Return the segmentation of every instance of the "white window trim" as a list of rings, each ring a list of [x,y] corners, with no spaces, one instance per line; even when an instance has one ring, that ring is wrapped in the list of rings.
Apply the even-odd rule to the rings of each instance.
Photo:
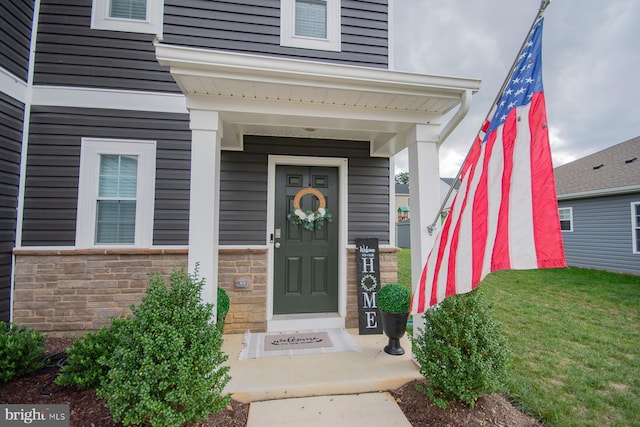
[[[631,215],[632,237],[632,253],[636,254],[640,254],[636,247],[636,242],[639,237],[640,231],[636,226],[635,220],[636,210],[637,206],[640,206],[640,202],[631,202],[630,206],[631,208]]]
[[[281,31],[280,46],[294,47],[317,50],[334,51],[341,52],[341,5],[340,0],[326,0],[327,8],[327,38],[323,39],[317,38],[299,36],[295,35],[295,0],[281,0]]]
[[[92,0],[91,29],[106,30],[128,32],[153,34],[158,36],[158,38],[162,39],[163,27],[164,0],[147,0],[147,18],[145,21],[129,19],[113,18],[109,16],[109,12],[110,0]]]
[[[570,220],[569,218],[570,224],[570,229],[568,230],[563,230],[561,229],[562,232],[572,232],[574,231],[573,226],[574,222],[573,217],[573,212],[572,207],[560,207],[558,208],[559,218],[560,216],[560,211],[563,210],[568,210],[569,212]]]
[[[76,234],[76,247],[83,248],[125,247],[148,248],[152,246],[155,192],[156,141],[110,139],[82,138],[81,148]],[[135,234],[135,240],[133,244],[96,244],[96,202],[98,186],[99,159],[101,154],[132,155],[138,156],[138,171]]]

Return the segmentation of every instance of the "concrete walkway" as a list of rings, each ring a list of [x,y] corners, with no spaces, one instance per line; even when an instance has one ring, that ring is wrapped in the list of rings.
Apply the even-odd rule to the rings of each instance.
[[[332,396],[324,396],[288,399],[251,403],[247,427],[346,427],[355,427],[359,426],[368,427],[411,427],[411,425],[393,398],[389,393],[365,393],[367,394]]]
[[[296,425],[313,426],[318,425],[335,427],[364,425],[374,427],[379,425],[410,426],[397,404],[389,394],[383,391],[396,389],[420,376],[417,365],[411,360],[409,340],[405,337],[400,341],[407,354],[400,356],[391,356],[382,351],[388,340],[384,335],[358,335],[358,330],[348,330],[361,352],[351,352],[264,358],[244,360],[237,360],[242,347],[243,334],[224,335],[223,351],[228,354],[231,380],[224,391],[232,393],[235,400],[243,402],[251,402],[248,427],[264,427]]]

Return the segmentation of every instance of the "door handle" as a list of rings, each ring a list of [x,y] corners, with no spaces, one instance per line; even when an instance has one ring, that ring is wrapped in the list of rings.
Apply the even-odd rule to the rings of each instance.
[[[278,242],[277,241],[274,245],[276,249],[279,248],[280,248],[280,243]]]

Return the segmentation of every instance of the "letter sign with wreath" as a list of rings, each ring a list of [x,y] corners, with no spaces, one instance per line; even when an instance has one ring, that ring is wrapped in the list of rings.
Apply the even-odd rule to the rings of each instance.
[[[311,231],[322,228],[325,221],[332,222],[332,216],[326,208],[326,201],[323,194],[318,190],[309,186],[298,191],[293,200],[293,209],[287,216],[287,218],[292,225],[298,225],[302,224],[304,229]],[[300,200],[306,195],[313,195],[319,200],[319,208],[315,211],[308,210],[303,211],[300,206]]]

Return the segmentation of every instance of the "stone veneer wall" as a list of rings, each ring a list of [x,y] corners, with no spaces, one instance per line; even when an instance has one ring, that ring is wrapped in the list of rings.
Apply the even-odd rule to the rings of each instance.
[[[22,326],[27,326],[53,336],[67,336],[96,330],[105,325],[109,325],[112,317],[130,315],[130,306],[140,302],[148,283],[148,275],[157,272],[168,278],[174,268],[186,267],[187,261],[187,249],[115,250],[42,250],[20,249],[15,251],[16,259],[13,321]],[[221,248],[219,254],[219,286],[226,290],[231,300],[231,306],[225,322],[224,333],[262,332],[266,330],[267,275],[267,249],[229,249]],[[347,264],[347,328],[358,328],[355,249],[349,249]],[[397,281],[397,248],[380,248],[381,284]],[[240,280],[248,280],[247,288],[237,288],[236,283]]]
[[[225,320],[224,333],[243,333],[249,330],[253,332],[266,332],[267,270],[267,249],[228,249],[222,248],[219,252],[219,258],[218,285],[228,293],[231,302],[229,312]],[[248,288],[239,288],[235,285],[237,280],[248,280]]]
[[[13,321],[22,326],[27,326],[53,336],[67,336],[96,330],[111,323],[111,318],[130,314],[130,306],[140,302],[147,286],[149,274],[158,272],[167,278],[175,267],[187,267],[187,249],[158,250],[154,249],[146,250],[39,250],[21,249],[15,251],[16,259],[13,311]]]

